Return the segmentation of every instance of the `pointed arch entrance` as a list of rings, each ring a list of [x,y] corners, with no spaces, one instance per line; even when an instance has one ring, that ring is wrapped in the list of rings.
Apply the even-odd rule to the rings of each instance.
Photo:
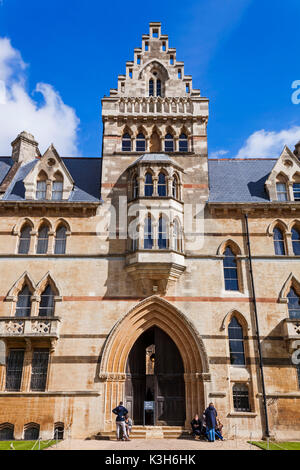
[[[181,376],[184,382],[184,394],[180,395],[184,400],[185,425],[189,427],[193,414],[202,412],[208,400],[208,392],[210,379],[208,358],[204,347],[203,340],[193,325],[181,311],[165,300],[157,296],[153,296],[144,300],[131,309],[115,326],[108,337],[102,352],[99,373],[100,378],[103,382],[104,405],[103,414],[104,419],[103,430],[113,430],[114,422],[111,411],[120,400],[125,401],[125,385],[127,376],[126,369],[130,355],[138,339],[146,332],[154,328],[162,332],[162,336],[167,335],[174,346],[170,347],[170,351],[177,351],[182,361],[183,371]]]
[[[145,424],[152,425],[168,425],[183,426],[185,422],[185,399],[184,368],[182,359],[179,350],[171,338],[161,329],[155,326],[145,331],[136,341],[131,350],[128,357],[126,369],[125,392],[125,406],[128,410],[130,415],[133,419],[133,423],[137,425]],[[146,411],[144,416],[144,403],[145,401],[154,403],[154,407],[153,411]]]

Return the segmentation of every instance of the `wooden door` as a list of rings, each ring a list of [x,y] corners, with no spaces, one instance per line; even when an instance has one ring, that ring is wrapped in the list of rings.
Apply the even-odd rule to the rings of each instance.
[[[184,370],[182,360],[179,352],[175,344],[170,337],[159,328],[155,328],[155,358],[156,398],[156,425],[184,425],[185,417],[185,397]]]

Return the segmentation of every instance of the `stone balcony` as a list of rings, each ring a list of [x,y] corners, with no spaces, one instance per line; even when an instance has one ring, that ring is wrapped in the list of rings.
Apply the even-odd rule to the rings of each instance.
[[[135,252],[128,254],[126,258],[126,270],[136,282],[140,284],[140,286],[145,294],[150,295],[154,293],[164,294],[166,291],[169,284],[177,281],[177,280],[186,268],[184,254],[175,251],[167,250],[139,250]]]
[[[25,338],[42,338],[59,339],[59,334],[60,318],[56,317],[0,317],[0,338],[18,338],[16,337]]]
[[[289,353],[293,353],[294,351],[295,350],[299,348],[300,338],[300,319],[294,319],[286,318],[283,322],[283,336]]]

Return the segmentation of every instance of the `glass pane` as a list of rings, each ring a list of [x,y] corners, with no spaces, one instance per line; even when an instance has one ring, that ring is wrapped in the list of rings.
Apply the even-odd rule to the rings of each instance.
[[[46,197],[46,181],[39,181],[37,182],[36,193],[36,199],[38,200],[45,199]]]
[[[40,305],[39,310],[39,316],[52,316],[54,313],[54,294],[50,286],[48,285],[42,294],[41,297]]]
[[[7,361],[6,372],[6,390],[11,391],[19,391],[21,386],[22,373],[24,358],[24,350],[20,349],[21,350],[10,350]]]
[[[66,250],[66,229],[64,226],[60,226],[56,232],[55,244],[54,253],[57,254],[65,254]]]
[[[62,200],[63,192],[63,182],[59,182],[55,181],[54,183],[53,181],[52,194],[52,200]]]
[[[49,353],[49,349],[39,350],[34,350],[32,361],[31,385],[31,390],[40,391],[44,391],[46,387],[47,375],[48,367]]]
[[[19,292],[18,298],[16,306],[16,311],[15,316],[18,317],[26,317],[30,316],[31,308],[31,293],[27,285]]]
[[[291,288],[290,291],[287,296],[288,300],[288,305],[289,317],[292,319],[300,319],[300,299],[293,288]]]
[[[29,226],[25,226],[22,230],[20,236],[18,251],[19,254],[28,254],[30,246],[31,227]]]
[[[32,440],[34,441],[38,439],[39,437],[39,428],[37,427],[28,427],[24,432],[24,440]]]
[[[173,152],[174,150],[173,136],[171,134],[167,134],[165,137],[165,151],[168,152]]]
[[[49,230],[47,226],[43,226],[39,231],[38,236],[37,248],[36,253],[39,254],[43,254],[47,253],[48,247],[48,232]]]

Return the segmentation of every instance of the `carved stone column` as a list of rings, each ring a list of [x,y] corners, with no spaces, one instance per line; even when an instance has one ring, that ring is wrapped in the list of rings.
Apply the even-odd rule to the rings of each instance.
[[[30,391],[31,372],[31,368],[33,352],[31,341],[32,340],[25,338],[26,344],[25,353],[24,357],[23,370],[21,385],[21,391],[26,392]]]

